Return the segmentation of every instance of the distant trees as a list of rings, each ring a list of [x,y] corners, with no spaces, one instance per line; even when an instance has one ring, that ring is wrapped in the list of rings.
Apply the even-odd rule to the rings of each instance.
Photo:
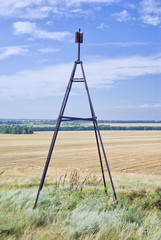
[[[33,128],[29,126],[21,125],[1,125],[0,128],[0,133],[5,134],[33,134]]]
[[[31,134],[35,131],[54,131],[56,121],[54,120],[0,120],[0,133],[9,134]],[[126,131],[124,130],[133,131],[153,130],[157,130],[161,131],[161,126],[158,125],[159,122],[155,122],[154,126],[145,126],[137,124],[135,125],[137,126],[129,126],[125,124],[123,124],[120,127],[118,123],[116,126],[111,124],[111,125],[106,123],[109,121],[98,121],[99,127],[100,130],[111,131]],[[63,122],[60,127],[60,131],[89,131],[94,130],[92,122],[91,124],[81,121],[76,121],[78,122],[71,121],[73,122]],[[123,120],[122,123],[126,123]],[[134,121],[138,123],[140,122],[138,121]]]
[[[136,130],[140,131],[145,130],[161,130],[161,127],[159,126],[119,126],[101,125],[99,123],[99,128],[100,130],[113,131],[118,131],[127,130],[132,131]],[[93,126],[92,125],[88,126],[84,125],[63,125],[60,127],[60,131],[87,131],[94,130]],[[47,126],[35,126],[37,127],[33,127],[33,131],[54,131],[55,127],[53,126],[49,127],[51,126],[45,127]]]

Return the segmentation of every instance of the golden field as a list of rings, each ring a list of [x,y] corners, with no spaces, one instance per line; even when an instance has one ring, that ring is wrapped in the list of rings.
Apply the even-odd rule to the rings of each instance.
[[[101,131],[101,134],[106,152],[112,176],[115,177],[123,177],[142,178],[157,181],[161,179],[161,131]],[[3,175],[8,175],[40,177],[42,173],[51,141],[53,132],[37,132],[30,135],[14,135],[0,134],[0,172],[4,171]],[[59,132],[47,175],[55,177],[66,173],[69,173],[76,169],[83,176],[91,174],[101,177],[101,173],[94,132],[92,131],[66,132],[62,131]]]

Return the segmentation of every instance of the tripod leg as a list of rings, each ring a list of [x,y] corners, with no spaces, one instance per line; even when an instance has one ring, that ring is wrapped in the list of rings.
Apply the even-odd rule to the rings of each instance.
[[[103,144],[99,130],[98,125],[96,120],[95,120],[95,124],[96,130],[98,133],[98,134],[100,141],[104,156],[105,160],[105,161],[109,175],[109,176],[111,183],[114,195],[116,202],[118,202],[117,199],[117,198],[114,186],[112,179],[112,178],[109,167],[107,160],[106,155]],[[92,116],[94,120],[95,119],[96,119],[95,113],[93,107],[89,92],[86,79],[83,67],[83,65],[81,62],[82,75],[83,73],[84,81],[88,97],[90,107]]]
[[[101,155],[99,143],[98,139],[98,135],[97,134],[95,122],[93,121],[94,128],[96,140],[98,152],[99,156],[101,169],[102,173],[103,180],[105,191],[106,194],[107,192],[106,182],[105,178],[103,166]]]
[[[103,144],[101,136],[97,122],[96,123],[96,127],[98,134],[101,145],[103,152],[105,160],[105,161],[107,168],[110,180],[114,195],[116,202],[117,204],[118,202],[116,194],[115,189],[112,178],[110,171],[110,170],[107,160],[106,155]]]
[[[43,173],[42,177],[38,191],[34,206],[33,208],[36,208],[40,192],[43,186],[47,171],[51,157],[52,153],[55,143],[59,129],[61,122],[61,121],[65,108],[68,98],[71,88],[73,79],[77,65],[77,63],[75,62],[70,78],[65,94],[62,105],[60,111],[56,126],[52,140],[48,154],[46,162]]]
[[[98,138],[96,124],[96,118],[92,103],[89,92],[86,79],[83,67],[83,65],[81,62],[81,68],[84,80],[85,86],[86,89],[89,102],[89,106],[90,106],[91,113],[93,120],[93,122],[95,133],[97,145],[99,156],[101,168],[103,180],[105,189],[105,192],[107,192],[106,183],[104,173],[102,161],[100,149]]]
[[[43,173],[41,181],[39,187],[37,195],[33,209],[35,209],[37,205],[38,200],[40,192],[44,184],[44,182],[46,175],[49,164],[51,157],[52,153],[55,143],[57,136],[61,121],[60,117],[57,122],[57,123],[54,133],[50,147],[47,158]]]

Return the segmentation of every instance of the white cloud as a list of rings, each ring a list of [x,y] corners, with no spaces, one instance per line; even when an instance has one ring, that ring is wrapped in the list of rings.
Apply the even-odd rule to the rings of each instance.
[[[60,50],[56,48],[42,48],[44,49],[39,49],[40,52],[45,53],[50,53],[59,52]]]
[[[65,14],[68,16],[70,16],[70,13],[74,14],[74,16],[87,15],[89,15],[90,11],[88,10],[84,10],[81,8],[73,8],[73,7],[70,9],[66,11],[69,12]]]
[[[67,85],[72,68],[73,63],[71,63],[49,66],[36,70],[27,70],[16,73],[12,75],[4,75],[0,76],[0,99],[16,98],[20,99],[27,98],[34,98],[51,96],[64,94],[65,89]],[[101,88],[110,87],[114,85],[115,81],[122,80],[135,79],[135,77],[152,74],[161,74],[161,56],[151,56],[147,57],[139,56],[135,56],[133,57],[115,58],[111,59],[101,58],[96,60],[92,62],[86,62],[85,67],[85,71],[88,83],[91,88]]]
[[[14,34],[17,35],[29,34],[30,35],[35,38],[49,39],[56,40],[60,40],[58,41],[65,40],[63,39],[70,36],[70,33],[66,31],[67,32],[49,32],[41,29],[35,24],[37,23],[31,22],[16,22],[14,23],[13,24]]]
[[[107,4],[116,3],[122,0],[60,0],[22,0],[4,0],[6,1],[1,1],[0,8],[0,16],[7,17],[13,17],[31,19],[40,19],[45,18],[49,16],[49,14],[63,15],[66,14],[66,11],[70,11],[70,7],[76,7],[83,3],[105,3]],[[81,11],[82,15],[85,12]]]
[[[88,63],[87,73],[89,77],[88,78],[92,87],[101,87],[110,85],[114,83],[114,81],[131,79],[136,77],[151,74],[161,74],[161,67],[160,69],[161,61],[161,57],[159,56],[147,57],[139,56],[136,56],[132,57],[127,57],[108,59],[104,58],[99,60],[99,59],[95,62]]]
[[[112,16],[116,17],[116,20],[119,22],[125,22],[130,20],[131,19],[129,13],[125,10],[121,11],[122,12],[112,14]]]
[[[28,13],[29,15],[33,15],[34,10],[35,11],[35,15],[39,14],[40,18],[44,17],[40,15],[45,14],[52,10],[48,8],[52,7],[51,6],[51,4],[47,4],[48,1],[38,0],[34,1],[36,0],[4,0],[6,1],[2,1],[0,7],[0,15],[2,16],[15,17],[23,17],[23,14],[25,18],[26,17]],[[34,18],[36,17],[34,16],[33,16]]]
[[[22,12],[22,16],[21,13],[19,17],[27,19],[42,19],[48,17],[50,13],[54,13],[58,10],[54,8],[49,6],[42,6],[44,7],[31,8],[33,7],[25,8],[23,14]]]
[[[155,45],[160,45],[160,42],[103,42],[101,43],[90,43],[87,45],[92,46],[103,46],[101,47],[108,46],[112,46],[125,47],[140,46]]]
[[[94,10],[99,11],[103,10],[102,9],[102,7],[98,6],[99,7],[95,7]]]
[[[7,0],[1,1],[0,8],[0,17],[9,17],[25,19],[42,19],[46,18],[50,16],[54,17],[55,16],[77,16],[88,15],[94,11],[100,11],[104,5],[105,6],[115,4],[122,2],[124,7],[126,8],[135,10],[139,12],[140,16],[139,20],[146,24],[150,25],[157,26],[161,24],[161,4],[160,0],[140,0],[139,3],[126,3],[122,0],[60,0],[18,0]],[[128,12],[125,9],[118,13],[114,13],[113,16],[120,22],[125,22],[131,20],[137,20],[132,18]],[[83,3],[89,4],[93,3],[91,9],[85,11],[83,8]]]
[[[149,25],[158,26],[161,22],[161,18],[157,16],[153,17],[155,16],[145,15],[141,17],[143,18],[142,19],[143,23],[145,23]]]
[[[53,21],[48,21],[44,24],[47,25],[53,25]]]
[[[37,23],[27,22],[17,22],[13,23],[14,34],[18,35],[21,34],[31,34],[37,29],[36,24]]]
[[[10,46],[6,47],[1,47],[0,50],[0,60],[8,58],[9,56],[16,55],[20,55],[25,53],[29,51],[28,50],[25,46]]]
[[[144,103],[146,104],[134,105],[127,105],[117,106],[114,108],[121,109],[152,109],[161,108],[161,104],[160,103],[154,104],[148,104]]]
[[[131,9],[136,9],[136,7],[135,3],[126,3],[126,7],[130,8]]]
[[[72,5],[83,3],[108,3],[106,4],[110,3],[109,4],[113,3],[117,3],[121,1],[122,0],[65,0],[66,4],[71,4],[69,5],[73,4]]]
[[[141,0],[140,7],[141,7],[140,9],[141,19],[143,22],[143,23],[154,26],[157,26],[161,24],[161,2],[157,0],[143,0],[142,2]]]
[[[107,28],[107,25],[102,22],[99,26],[96,27],[96,29],[103,30],[105,28]]]
[[[17,98],[21,99],[25,98],[29,98],[29,99],[47,96],[60,95],[64,92],[68,79],[69,74],[70,76],[70,68],[73,66],[70,64],[64,64],[62,65],[49,66],[36,70],[27,70],[21,71],[9,76],[0,76],[1,81],[0,82],[0,99],[13,99]]]

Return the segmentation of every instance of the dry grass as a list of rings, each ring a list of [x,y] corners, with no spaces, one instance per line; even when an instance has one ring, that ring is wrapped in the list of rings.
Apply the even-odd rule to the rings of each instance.
[[[48,239],[57,240],[68,239],[73,240],[82,239],[95,240],[93,239],[101,240],[105,239],[114,240],[128,239],[139,240],[157,240],[161,239],[161,217],[160,213],[161,205],[161,193],[160,188],[153,186],[147,186],[145,189],[145,184],[137,184],[130,182],[116,184],[116,189],[119,201],[117,205],[113,200],[112,190],[108,188],[108,194],[104,194],[103,187],[96,178],[86,178],[82,181],[75,170],[69,177],[69,182],[66,181],[66,175],[59,177],[55,183],[45,187],[41,193],[38,205],[36,209],[32,210],[36,195],[36,189],[26,184],[22,186],[13,185],[12,189],[6,185],[4,189],[0,191],[0,240],[41,240]],[[86,180],[87,186],[83,186]]]
[[[122,176],[127,177],[139,177],[159,180],[161,175],[161,131],[101,131],[102,137],[106,151],[108,160],[110,166],[111,172],[114,177],[118,177]],[[6,171],[2,175],[35,176],[41,176],[52,137],[53,132],[37,132],[32,135],[0,135],[0,172]],[[95,139],[93,131],[89,132],[59,132],[54,151],[48,171],[48,176],[57,176],[59,177],[67,172],[70,173],[76,169],[81,175],[85,176],[91,174],[91,173],[99,177],[101,174]]]

